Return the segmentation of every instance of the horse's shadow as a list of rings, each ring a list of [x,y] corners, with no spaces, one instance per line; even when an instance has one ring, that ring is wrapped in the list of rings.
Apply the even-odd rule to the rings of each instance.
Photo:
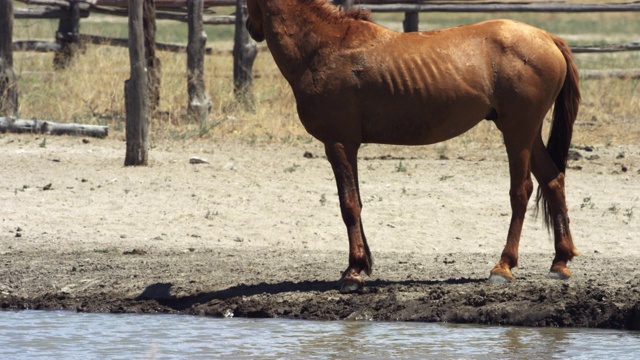
[[[338,292],[339,286],[338,281],[306,281],[296,282],[287,281],[278,283],[262,283],[249,285],[243,284],[216,291],[198,293],[193,295],[181,296],[171,295],[172,283],[157,283],[147,286],[143,292],[134,299],[139,301],[154,300],[159,304],[178,311],[185,310],[199,304],[204,304],[213,300],[224,301],[236,297],[249,297],[254,295],[265,294],[275,295],[290,292]],[[434,280],[425,280],[421,281],[409,280],[398,281],[378,280],[368,280],[364,291],[355,293],[355,295],[375,292],[382,288],[393,286],[408,286],[412,285],[425,286],[468,284],[486,282],[486,279],[458,278],[460,279]]]

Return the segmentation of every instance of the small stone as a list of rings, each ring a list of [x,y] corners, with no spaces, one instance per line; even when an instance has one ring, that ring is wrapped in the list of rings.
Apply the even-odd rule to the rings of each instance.
[[[209,161],[206,160],[198,157],[192,157],[189,159],[189,163],[192,164],[209,164]]]

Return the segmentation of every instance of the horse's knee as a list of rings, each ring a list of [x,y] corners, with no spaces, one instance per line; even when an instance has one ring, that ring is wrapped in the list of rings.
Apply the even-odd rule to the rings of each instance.
[[[520,211],[525,212],[528,202],[533,190],[533,183],[530,187],[526,182],[520,186],[511,189],[509,193],[511,202],[512,210],[516,211]]]
[[[527,200],[530,199],[534,189],[534,184],[532,179],[531,178],[527,178],[529,179],[525,180],[524,187],[525,190],[527,195]]]

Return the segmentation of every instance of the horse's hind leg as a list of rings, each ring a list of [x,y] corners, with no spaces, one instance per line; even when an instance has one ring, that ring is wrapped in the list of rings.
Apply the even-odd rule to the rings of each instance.
[[[557,169],[543,144],[541,137],[537,136],[533,146],[532,167],[533,172],[537,179],[544,199],[543,209],[547,226],[553,226],[555,249],[556,253],[550,271],[549,276],[553,278],[565,279],[571,276],[571,272],[566,265],[573,257],[579,255],[573,243],[569,227],[569,221],[568,212],[565,199],[565,193],[564,174]]]
[[[338,143],[325,144],[326,155],[332,166],[336,180],[342,216],[344,222],[347,228],[349,243],[349,264],[347,269],[343,272],[341,282],[341,292],[347,292],[356,291],[364,285],[364,281],[360,275],[361,271],[371,274],[372,261],[370,253],[362,227],[360,215],[362,206],[359,193],[357,166],[357,146]]]
[[[491,271],[489,281],[499,283],[512,281],[514,278],[510,270],[518,265],[518,248],[528,202],[533,191],[533,184],[531,178],[530,162],[531,158],[531,140],[527,139],[527,136],[510,135],[503,130],[505,143],[508,155],[511,184],[509,193],[512,211],[512,215],[506,244],[499,261]]]

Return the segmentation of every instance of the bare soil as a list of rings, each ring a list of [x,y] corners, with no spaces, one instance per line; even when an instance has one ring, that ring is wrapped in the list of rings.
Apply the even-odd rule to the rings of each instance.
[[[318,142],[302,145],[245,144],[229,140],[207,141],[162,141],[152,144],[149,167],[124,167],[125,142],[117,135],[105,140],[29,135],[0,135],[0,309],[66,309],[95,312],[185,313],[212,316],[271,317],[314,319],[438,321],[468,323],[640,329],[640,146],[576,146],[567,176],[567,192],[573,236],[581,255],[570,264],[574,276],[565,282],[546,278],[554,251],[553,243],[541,221],[529,212],[520,246],[520,267],[513,271],[518,280],[508,285],[490,285],[485,280],[502,250],[510,217],[508,167],[502,145],[443,147],[405,147],[365,146],[359,154],[364,208],[363,219],[374,258],[374,271],[362,293],[340,294],[336,283],[347,264],[347,239],[340,215],[333,175]],[[189,164],[192,156],[207,160],[209,164]]]

